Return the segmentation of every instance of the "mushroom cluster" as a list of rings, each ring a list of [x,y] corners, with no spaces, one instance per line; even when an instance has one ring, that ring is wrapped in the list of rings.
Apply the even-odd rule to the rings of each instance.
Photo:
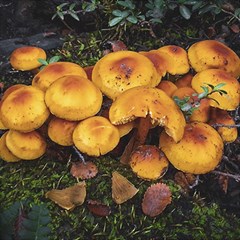
[[[187,50],[175,45],[170,45],[146,52],[137,52],[125,50],[109,53],[101,58],[92,68],[84,68],[77,64],[69,62],[50,63],[42,69],[33,77],[31,85],[18,84],[12,86],[5,91],[0,103],[0,127],[5,131],[0,140],[0,156],[3,160],[11,162],[22,160],[37,159],[45,153],[48,140],[63,146],[74,146],[81,152],[87,155],[96,157],[107,154],[117,147],[123,136],[129,135],[130,139],[125,148],[121,157],[121,162],[129,165],[138,177],[148,180],[154,180],[162,177],[167,170],[169,162],[176,168],[184,172],[196,174],[204,174],[216,168],[222,158],[224,142],[234,142],[237,136],[237,128],[228,129],[225,125],[229,124],[234,125],[234,120],[228,112],[236,109],[239,105],[240,86],[237,79],[240,74],[240,60],[236,53],[225,45],[214,40],[205,40],[194,44]],[[10,57],[12,67],[19,70],[31,70],[39,67],[38,58],[46,59],[46,53],[41,49],[27,46],[15,50]],[[189,98],[190,102],[198,101],[198,97],[204,90],[220,84],[225,94],[214,92],[199,102],[199,106],[188,119],[174,100],[176,96],[180,99]],[[47,140],[40,134],[42,126],[47,126]],[[213,124],[225,124],[220,128],[213,128]]]

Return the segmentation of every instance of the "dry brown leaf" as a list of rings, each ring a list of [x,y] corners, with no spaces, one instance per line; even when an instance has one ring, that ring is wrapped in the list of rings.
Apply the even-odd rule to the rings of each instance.
[[[87,206],[90,212],[95,215],[103,217],[108,216],[110,215],[111,211],[110,207],[105,204],[101,203],[100,201],[94,200],[88,200],[87,202]]]
[[[116,171],[112,173],[112,197],[114,201],[118,204],[121,204],[132,198],[138,191],[138,189],[129,181],[123,176]]]
[[[86,194],[86,186],[85,181],[81,181],[83,182],[78,183],[73,186],[60,190],[59,189],[55,189],[48,191],[45,195],[45,197],[50,199],[61,207],[67,210],[71,210],[75,208],[77,206],[82,205],[85,200]]]
[[[184,173],[180,171],[179,171],[175,174],[174,178],[175,182],[182,187],[182,189],[186,192],[187,192],[192,188],[190,187],[194,186],[197,180],[195,175],[193,174],[188,173]]]
[[[225,194],[227,194],[229,181],[229,177],[227,176],[220,175],[218,179],[218,182],[221,188]]]
[[[232,24],[230,27],[231,30],[235,33],[239,33],[240,31],[240,27],[236,24]]]
[[[169,188],[166,184],[161,183],[157,183],[149,187],[148,188],[145,193],[144,196],[142,203],[142,209],[145,215],[147,215],[151,217],[154,217],[158,215],[163,212],[163,211],[166,207],[166,206],[170,204],[172,199],[171,196],[171,192]]]
[[[71,173],[73,177],[83,179],[81,180],[89,179],[95,177],[98,172],[97,166],[92,162],[90,161],[86,161],[88,162],[80,162],[72,163],[71,170],[70,168],[70,173]]]

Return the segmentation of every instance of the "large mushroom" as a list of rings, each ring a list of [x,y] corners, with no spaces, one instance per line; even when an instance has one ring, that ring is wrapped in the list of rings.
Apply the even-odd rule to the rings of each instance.
[[[56,80],[61,77],[71,75],[78,75],[87,78],[87,75],[83,68],[79,65],[75,63],[69,62],[55,62],[48,65],[37,74],[35,76],[32,81],[32,85],[44,91],[46,91],[49,86]]]
[[[92,76],[92,80],[107,97],[114,100],[116,99],[116,97],[126,90],[138,86],[150,86],[154,87],[160,82],[161,76],[157,73],[156,69],[151,61],[146,57],[139,53],[131,51],[116,51],[108,54],[101,58],[95,65],[93,69]]]
[[[100,90],[89,80],[83,77],[76,75],[69,75],[60,78],[53,82],[46,91],[45,98],[46,104],[49,108],[50,112],[57,117],[71,121],[76,121],[81,120],[94,115],[100,110],[102,102],[102,94]]]
[[[44,96],[44,92],[32,86],[21,86],[21,87],[13,91],[2,101],[0,111],[0,117],[3,124],[6,128],[25,132],[29,132],[34,130],[38,128],[43,125],[43,124],[47,119],[50,113],[45,103]]]
[[[217,167],[222,158],[224,145],[221,137],[215,129],[206,123],[196,122],[186,124],[183,138],[177,143],[170,137],[164,131],[160,134],[159,147],[165,154],[168,159],[176,169],[180,170],[187,173],[198,174],[204,174],[213,170]]]
[[[214,40],[204,40],[194,43],[188,50],[188,56],[190,63],[192,67],[196,72],[200,72],[207,69],[221,69],[231,74],[235,77],[238,77],[240,74],[240,60],[238,56],[234,51],[224,44],[218,41]]]

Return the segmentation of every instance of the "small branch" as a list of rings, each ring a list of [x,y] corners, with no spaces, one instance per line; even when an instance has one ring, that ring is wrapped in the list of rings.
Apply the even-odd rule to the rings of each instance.
[[[238,182],[240,182],[240,175],[236,175],[228,173],[226,173],[219,171],[214,170],[213,172],[212,170],[212,173],[223,176],[229,177],[234,179]]]
[[[82,161],[85,165],[86,163],[85,158],[84,157],[74,145],[73,148],[78,156]]]
[[[214,123],[216,124],[209,124],[213,127],[221,127],[234,128],[239,128],[240,126],[240,124],[229,125],[227,124],[220,124]]]

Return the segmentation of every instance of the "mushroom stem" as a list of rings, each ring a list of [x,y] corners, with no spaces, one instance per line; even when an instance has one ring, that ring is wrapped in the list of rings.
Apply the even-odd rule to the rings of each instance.
[[[84,156],[78,151],[78,150],[74,145],[73,148],[74,150],[78,156],[82,161],[85,165],[86,163]]]
[[[120,159],[120,162],[123,164],[129,164],[130,158],[131,153],[139,146],[144,144],[146,140],[149,130],[151,126],[151,119],[149,115],[148,114],[145,118],[141,117],[139,123],[137,130],[135,131],[130,140],[126,146],[122,155]]]

